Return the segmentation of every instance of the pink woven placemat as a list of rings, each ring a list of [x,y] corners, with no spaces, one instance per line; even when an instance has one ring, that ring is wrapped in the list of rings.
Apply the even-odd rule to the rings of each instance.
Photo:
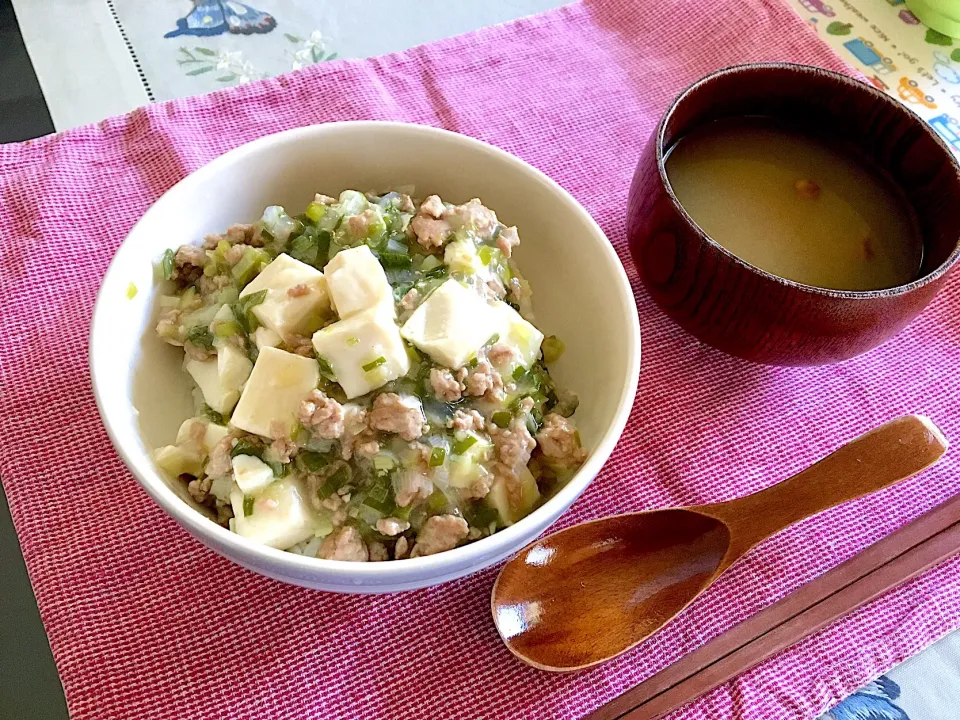
[[[74,719],[119,718],[563,718],[580,716],[958,491],[956,455],[918,479],[800,525],[758,549],[677,621],[628,656],[588,673],[554,677],[523,666],[501,646],[489,617],[488,597],[495,569],[433,589],[385,597],[338,596],[286,586],[235,567],[188,537],[147,498],[115,455],[100,424],[89,386],[85,349],[94,294],[115,248],[149,204],[181,177],[241,142],[294,126],[340,119],[390,119],[438,125],[492,142],[535,164],[570,190],[598,220],[636,280],[624,247],[624,204],[634,161],[669,99],[691,81],[721,66],[749,60],[789,60],[845,68],[786,7],[773,0],[745,0],[633,2],[596,0],[383,58],[328,64],[209,96],[169,102],[63,134],[0,149],[0,424],[0,472]],[[960,437],[960,297],[954,284],[900,337],[864,357],[830,368],[780,369],[744,364],[701,346],[662,317],[641,289],[636,290],[645,342],[641,382],[631,422],[611,461],[561,524],[632,509],[716,501],[759,489],[802,467],[868,427],[904,412],[926,412],[954,437]],[[675,717],[808,718],[960,624],[960,561],[946,563],[705,697]]]

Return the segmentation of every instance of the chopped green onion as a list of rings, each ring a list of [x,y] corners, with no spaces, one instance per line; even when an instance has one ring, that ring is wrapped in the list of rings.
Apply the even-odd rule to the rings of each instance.
[[[244,517],[248,517],[253,514],[255,498],[252,496],[244,496],[243,501],[243,511]]]
[[[346,342],[348,346],[353,347],[359,344],[360,341],[358,337],[349,337]]]
[[[375,509],[385,514],[389,514],[396,506],[393,496],[392,484],[389,477],[381,477],[370,488],[367,492],[362,504]]]
[[[427,500],[428,507],[433,513],[438,513],[446,508],[448,504],[448,500],[445,494],[438,489],[433,491]]]
[[[218,293],[217,298],[218,303],[231,305],[239,301],[239,292],[237,288],[231,285],[224,288]]]
[[[266,264],[270,262],[271,258],[263,249],[259,248],[248,247],[240,260],[231,270],[232,277],[241,287],[246,285],[255,275],[259,273],[261,264]]]
[[[559,359],[565,350],[565,344],[555,336],[552,335],[545,338],[542,342],[541,348],[543,355],[543,359],[545,363],[552,363]]]
[[[376,470],[382,472],[392,470],[395,466],[395,462],[391,457],[381,454],[376,454],[373,459],[373,463]]]
[[[243,328],[249,333],[254,332],[259,326],[259,322],[252,311],[254,307],[262,303],[266,298],[268,290],[264,289],[240,298],[232,308],[234,315]]]
[[[445,277],[448,273],[448,267],[442,264],[425,273],[424,277],[428,278],[433,279]]]
[[[305,450],[298,453],[296,457],[299,464],[308,472],[314,473],[319,472],[329,465],[331,459],[330,455],[313,451],[307,451]]]
[[[204,404],[202,414],[208,420],[216,424],[224,424],[225,420],[222,414],[214,410],[208,405]]]
[[[280,462],[268,461],[264,461],[271,469],[273,473],[274,477],[279,478],[286,474],[286,465]]]
[[[198,299],[198,293],[195,287],[190,286],[186,289],[180,297],[180,301],[179,305],[180,309],[185,310],[191,307]]]
[[[500,338],[500,337],[499,333],[494,333],[487,341],[484,345],[492,345],[498,342]]]
[[[241,438],[233,448],[230,453],[231,457],[235,457],[239,455],[250,455],[259,458],[263,452],[263,448],[246,438]]]
[[[490,246],[483,246],[478,250],[478,255],[481,262],[484,266],[488,266],[493,258],[494,256],[494,248]]]
[[[476,444],[478,440],[476,436],[472,435],[468,435],[462,439],[454,442],[451,449],[454,454],[462,455],[474,445]]]
[[[381,356],[361,366],[364,372],[369,372],[383,365],[387,362],[385,357]]]
[[[205,350],[212,350],[214,338],[208,327],[201,325],[191,328],[187,331],[185,339],[194,345]]]
[[[437,467],[442,466],[445,460],[446,452],[445,448],[441,447],[434,447],[431,452],[429,460],[429,467]]]
[[[512,376],[513,380],[518,381],[523,377],[526,372],[525,368],[521,365],[514,369]]]
[[[492,422],[499,428],[507,428],[510,424],[512,417],[511,413],[507,411],[499,411],[494,413],[491,418]]]
[[[393,236],[388,239],[384,247],[379,254],[380,262],[387,267],[409,267],[412,263],[412,259],[409,253],[409,248],[406,242],[401,239],[402,236]]]
[[[170,280],[172,277],[175,270],[175,255],[173,249],[168,249],[163,252],[161,263],[161,267],[164,280]]]
[[[132,299],[138,294],[138,289],[136,285],[132,282],[130,282],[127,287],[126,294],[127,299]]]
[[[318,222],[326,214],[327,210],[326,206],[324,204],[317,202],[311,202],[307,207],[305,213],[308,218],[314,223]]]
[[[234,321],[220,321],[215,323],[214,324],[214,335],[218,338],[226,338],[241,333],[242,329],[238,323]]]
[[[318,355],[317,360],[320,367],[321,375],[332,382],[336,382],[337,378],[335,372],[327,359]]]
[[[341,463],[341,466],[331,475],[327,479],[324,483],[318,490],[318,495],[321,500],[331,496],[335,493],[342,487],[349,482],[352,476],[352,472],[349,466],[345,463]]]
[[[430,271],[442,266],[442,263],[438,257],[434,255],[428,255],[422,260],[420,267],[420,271],[424,273],[429,273]]]

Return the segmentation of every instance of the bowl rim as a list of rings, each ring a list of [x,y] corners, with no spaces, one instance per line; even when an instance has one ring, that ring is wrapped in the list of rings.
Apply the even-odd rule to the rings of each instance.
[[[940,279],[960,260],[960,236],[952,251],[942,263],[930,272],[907,283],[889,288],[859,291],[824,288],[781,277],[752,264],[736,255],[708,235],[687,212],[677,198],[667,175],[664,148],[667,124],[680,104],[703,87],[726,75],[759,71],[779,70],[800,75],[826,76],[845,85],[849,91],[864,93],[904,114],[929,137],[933,139],[944,156],[949,159],[955,175],[960,183],[960,162],[933,128],[911,109],[874,87],[842,73],[811,65],[783,62],[757,62],[733,65],[713,72],[699,79],[680,92],[669,105],[658,124],[654,137],[656,162],[660,180],[673,206],[701,240],[739,266],[777,284],[826,298],[844,300],[886,299],[906,295]]]
[[[116,452],[147,494],[170,516],[197,538],[210,538],[219,554],[227,553],[232,561],[258,559],[268,562],[271,571],[287,577],[307,577],[320,573],[335,582],[337,577],[357,580],[418,574],[417,587],[436,585],[449,579],[426,577],[432,572],[467,570],[457,576],[474,572],[521,548],[520,541],[528,538],[528,527],[543,524],[542,532],[574,502],[601,470],[623,433],[633,405],[639,379],[641,348],[639,317],[632,287],[615,249],[595,220],[568,191],[541,171],[505,150],[468,136],[431,126],[391,121],[359,120],[316,124],[265,135],[227,151],[191,173],[166,190],[145,212],[119,245],[102,280],[93,309],[89,341],[89,363],[93,392],[101,420]],[[185,503],[166,483],[147,452],[140,459],[120,441],[116,426],[127,419],[111,417],[107,388],[116,383],[98,370],[98,358],[108,350],[107,307],[113,299],[106,297],[105,288],[115,284],[121,258],[135,251],[128,241],[181,194],[208,182],[221,168],[249,155],[265,152],[275,145],[312,141],[325,135],[355,129],[366,131],[386,130],[444,139],[491,155],[525,175],[524,181],[542,184],[582,218],[609,270],[609,280],[617,285],[627,318],[627,371],[613,418],[579,471],[555,494],[525,518],[485,538],[434,555],[383,562],[352,562],[309,557],[263,545],[242,537],[217,524]]]

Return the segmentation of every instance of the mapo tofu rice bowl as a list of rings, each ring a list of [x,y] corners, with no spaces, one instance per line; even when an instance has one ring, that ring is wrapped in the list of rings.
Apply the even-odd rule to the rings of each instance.
[[[184,349],[184,371],[194,383],[195,412],[154,456],[161,470],[183,483],[192,499],[207,510],[211,520],[254,542],[312,557],[355,562],[395,560],[435,554],[483,538],[522,519],[565,483],[588,457],[573,419],[580,400],[573,390],[556,386],[548,367],[563,355],[563,340],[543,334],[535,322],[532,292],[513,256],[521,241],[517,227],[505,226],[479,198],[455,205],[434,194],[418,200],[403,188],[382,193],[343,190],[337,198],[320,194],[300,213],[270,205],[256,223],[233,225],[196,243],[166,250],[157,266],[165,285],[156,332],[166,343]]]

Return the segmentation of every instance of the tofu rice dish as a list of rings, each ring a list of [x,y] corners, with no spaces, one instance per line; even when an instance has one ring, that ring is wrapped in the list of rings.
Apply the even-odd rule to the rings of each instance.
[[[435,554],[484,537],[527,516],[578,469],[587,456],[571,418],[579,402],[574,393],[556,388],[547,368],[564,350],[558,338],[544,336],[532,322],[531,290],[511,256],[520,241],[516,227],[506,227],[477,199],[455,206],[432,194],[420,203],[401,191],[378,195],[346,189],[337,199],[318,194],[301,215],[291,216],[280,206],[267,207],[258,223],[233,226],[196,244],[165,252],[156,269],[165,283],[157,332],[164,341],[185,350],[184,368],[195,384],[196,416],[184,421],[173,444],[156,450],[155,461],[215,521],[256,542],[304,555],[343,561],[382,561]]]

